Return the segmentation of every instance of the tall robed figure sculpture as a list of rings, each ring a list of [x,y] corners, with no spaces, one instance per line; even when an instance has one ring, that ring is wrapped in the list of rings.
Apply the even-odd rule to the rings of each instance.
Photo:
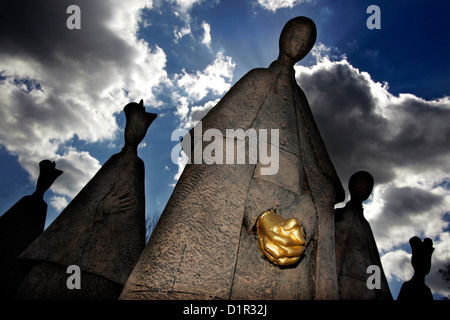
[[[21,255],[21,259],[32,261],[34,265],[30,273],[20,287],[16,298],[21,299],[102,299],[114,300],[118,298],[128,277],[145,246],[145,163],[138,157],[138,145],[144,138],[149,127],[156,118],[156,114],[146,112],[142,99],[139,104],[132,102],[124,107],[126,122],[124,139],[126,143],[120,152],[111,156],[100,169],[40,237],[35,240]],[[67,271],[69,266],[75,266],[81,269],[80,289],[68,289],[67,282],[70,275]]]
[[[267,150],[279,150],[278,171],[264,174],[265,164],[260,157],[252,160],[248,153],[245,164],[209,164],[204,161],[187,165],[144,251],[129,278],[121,295],[122,299],[338,299],[334,246],[334,204],[344,200],[344,191],[313,117],[305,95],[296,83],[293,65],[309,53],[316,40],[316,28],[313,21],[305,17],[298,17],[288,21],[282,31],[279,43],[279,57],[267,68],[253,69],[237,82],[221,100],[201,121],[202,132],[213,128],[222,131],[224,147],[228,138],[226,129],[277,130],[280,138],[267,141]],[[199,122],[191,133],[199,128]]]

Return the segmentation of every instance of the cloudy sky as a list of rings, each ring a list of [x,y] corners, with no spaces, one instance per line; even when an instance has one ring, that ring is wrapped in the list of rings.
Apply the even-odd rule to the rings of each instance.
[[[268,66],[278,55],[278,38],[283,25],[291,18],[302,15],[312,18],[317,25],[318,37],[312,52],[295,67],[297,80],[305,92],[329,152],[344,186],[353,172],[366,169],[375,177],[375,188],[365,207],[365,214],[373,229],[393,295],[397,297],[401,283],[411,277],[409,237],[415,236],[432,238],[434,244],[433,267],[426,281],[437,298],[450,295],[449,283],[445,284],[437,271],[450,261],[450,65],[448,58],[450,39],[449,3],[445,0],[432,2],[405,0],[390,1],[340,0],[108,0],[97,1],[81,0],[7,0],[0,3],[0,215],[23,196],[33,192],[38,174],[38,162],[44,159],[53,160],[64,173],[46,194],[45,199],[49,205],[47,227],[111,155],[120,151],[123,144],[124,116],[122,110],[126,103],[143,99],[147,110],[159,114],[138,151],[146,166],[146,213],[149,220],[161,214],[183,168],[183,157],[175,163],[171,160],[171,153],[176,144],[170,137],[176,128],[189,128],[217,103],[233,84],[252,68]],[[73,3],[81,8],[81,29],[68,30],[66,23],[71,14],[65,11]],[[379,5],[381,13],[381,29],[367,29],[366,22],[370,15],[366,11],[371,4]]]

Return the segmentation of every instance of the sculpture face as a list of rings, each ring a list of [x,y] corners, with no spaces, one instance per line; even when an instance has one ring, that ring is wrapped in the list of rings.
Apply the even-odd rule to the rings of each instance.
[[[423,242],[417,237],[412,237],[409,242],[411,246],[412,252],[411,263],[416,274],[420,276],[426,276],[430,272],[431,266],[431,260],[432,254],[434,250],[432,240],[428,238],[424,239]]]
[[[294,63],[300,60],[307,55],[314,45],[317,35],[316,27],[313,21],[305,17],[298,17],[288,21],[282,31],[279,42],[280,50],[280,57],[285,55],[292,59]]]
[[[144,108],[142,99],[139,104],[135,103],[131,103],[127,104],[124,108],[125,115],[127,120],[125,130],[125,145],[137,147],[139,143],[143,140],[150,125],[156,119],[157,115],[152,113],[146,113]]]
[[[374,180],[371,174],[365,171],[359,171],[352,175],[349,181],[349,189],[351,196],[352,200],[361,201],[365,201],[370,195],[372,191],[374,183]]]

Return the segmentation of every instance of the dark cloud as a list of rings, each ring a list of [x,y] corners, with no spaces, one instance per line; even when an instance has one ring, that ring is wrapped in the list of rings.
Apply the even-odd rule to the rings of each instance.
[[[110,31],[105,23],[111,16],[112,2],[105,1],[74,0],[76,1],[60,0],[56,1],[42,0],[27,1],[23,0],[3,1],[0,10],[1,17],[0,22],[0,44],[2,54],[20,56],[26,59],[33,59],[48,67],[62,71],[59,67],[70,61],[70,63],[77,61],[89,63],[92,59],[117,62],[127,57],[126,52],[127,48],[125,43],[116,35]],[[69,30],[66,26],[66,22],[70,15],[65,12],[70,5],[78,5],[81,10],[81,30]],[[90,65],[95,68],[95,64]]]
[[[345,185],[352,173],[361,170],[366,170],[372,173],[379,184],[394,178],[390,167],[379,165],[383,158],[382,153],[386,143],[386,139],[384,135],[388,130],[388,121],[375,112],[375,103],[366,78],[346,63],[337,63],[328,68],[318,68],[311,73],[301,72],[297,78],[309,101],[315,118],[332,159]]]
[[[146,105],[159,105],[152,90],[166,79],[165,65],[166,61],[165,53],[156,45],[151,49],[147,43],[137,39],[136,32],[139,22],[141,9],[152,3],[142,0],[127,2],[117,0],[103,1],[75,0],[46,0],[26,1],[1,1],[0,9],[0,142],[11,153],[17,156],[22,167],[36,180],[37,176],[35,164],[44,158],[60,161],[65,173],[62,179],[69,188],[57,182],[52,189],[59,194],[73,197],[99,168],[99,162],[88,153],[78,150],[70,144],[74,137],[83,142],[113,141],[117,136],[118,126],[115,117],[130,100],[144,99]],[[81,30],[69,30],[65,24],[69,16],[66,9],[71,5],[77,5],[81,10]]]
[[[397,97],[390,94],[387,87],[373,81],[367,73],[361,72],[346,61],[332,62],[325,60],[310,69],[298,68],[297,80],[306,94],[325,143],[339,173],[345,184],[351,174],[359,170],[367,170],[374,175],[376,183],[385,183],[394,179],[396,168],[406,168],[418,172],[438,166],[450,169],[448,138],[450,134],[450,98],[432,101],[426,101],[412,95],[401,95]]]
[[[448,146],[450,134],[450,125],[448,119],[450,119],[450,99],[443,99],[429,102],[410,95],[403,95],[401,103],[390,107],[393,108],[398,115],[398,120],[391,125],[396,127],[399,131],[388,144],[387,153],[392,154],[395,162],[399,165],[409,165],[421,170],[431,166],[448,166],[448,156],[450,153]]]
[[[438,196],[431,192],[422,189],[411,187],[404,187],[402,188],[391,188],[387,193],[384,199],[390,204],[390,208],[386,208],[386,212],[391,212],[391,216],[397,215],[401,217],[406,216],[410,217],[416,214],[428,211],[443,200]]]
[[[374,82],[368,74],[355,68],[345,59],[332,62],[326,56],[311,67],[297,67],[297,80],[307,96],[313,113],[329,152],[343,184],[347,186],[349,177],[356,171],[367,170],[374,176],[375,182],[374,192],[365,207],[365,214],[369,221],[375,236],[380,253],[385,256],[387,273],[397,279],[408,280],[405,264],[399,265],[400,257],[406,258],[403,248],[409,248],[408,241],[412,236],[429,237],[434,240],[437,248],[435,258],[441,264],[450,260],[448,245],[443,239],[448,239],[448,213],[450,209],[450,196],[446,183],[449,179],[450,165],[450,150],[447,145],[450,134],[450,97],[428,101],[410,94],[393,95],[389,92],[388,85]],[[448,292],[448,288],[436,284],[433,288],[437,292]]]
[[[386,204],[384,208],[382,216],[375,222],[377,226],[381,226],[387,234],[399,227],[406,226],[413,224],[415,219],[422,215],[430,212],[437,206],[443,202],[442,196],[439,196],[429,191],[423,189],[412,187],[388,187],[383,194],[383,199]]]

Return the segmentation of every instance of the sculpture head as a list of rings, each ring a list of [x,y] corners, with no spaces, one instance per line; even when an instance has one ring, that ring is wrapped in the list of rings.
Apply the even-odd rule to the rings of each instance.
[[[126,118],[125,135],[125,145],[128,146],[137,147],[142,140],[145,136],[148,129],[152,122],[156,119],[157,115],[152,113],[147,113],[143,104],[143,99],[138,103],[140,104],[134,102],[127,104],[124,108]]]
[[[360,171],[355,173],[350,177],[348,186],[352,201],[360,202],[361,203],[366,200],[370,195],[372,191],[374,184],[374,180],[371,174],[365,171]]]
[[[432,254],[434,250],[432,240],[426,237],[423,241],[416,236],[410,239],[409,241],[412,251],[411,263],[413,267],[415,272],[415,276],[424,277],[430,272],[431,266],[431,260]]]
[[[40,173],[37,181],[36,188],[36,194],[43,195],[50,187],[54,182],[54,181],[64,172],[55,168],[56,166],[55,162],[51,162],[50,160],[44,160],[39,163]]]
[[[280,52],[279,59],[288,59],[294,64],[307,55],[314,45],[317,35],[317,30],[313,21],[306,17],[301,16],[292,19],[287,22],[282,31],[280,36],[279,45]]]

